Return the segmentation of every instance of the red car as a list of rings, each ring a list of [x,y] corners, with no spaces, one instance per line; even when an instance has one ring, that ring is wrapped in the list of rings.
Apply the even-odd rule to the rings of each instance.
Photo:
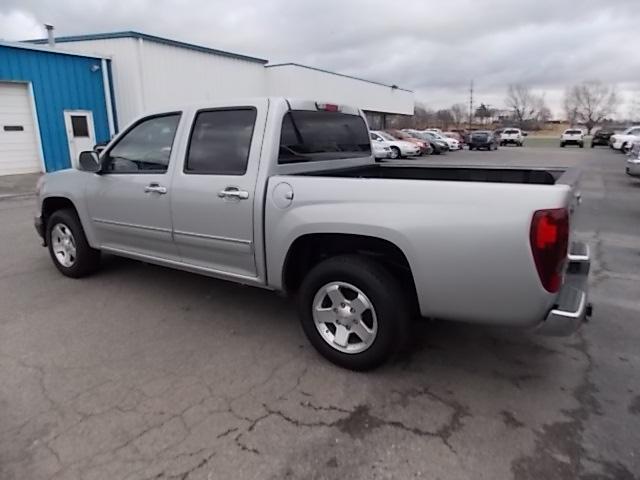
[[[412,136],[406,132],[399,130],[386,130],[387,133],[400,140],[406,141],[414,144],[418,145],[421,151],[421,154],[426,154],[430,149],[430,145],[426,142]]]

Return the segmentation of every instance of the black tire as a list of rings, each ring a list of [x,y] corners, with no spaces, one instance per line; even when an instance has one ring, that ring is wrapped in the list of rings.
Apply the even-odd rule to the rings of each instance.
[[[469,145],[469,150],[471,151],[475,148],[473,146]]]
[[[80,221],[75,211],[70,209],[57,210],[48,218],[46,226],[46,236],[49,253],[56,268],[64,275],[73,278],[80,278],[88,275],[97,270],[100,264],[100,251],[93,248],[88,244],[85,234]],[[64,230],[68,229],[71,233],[71,237],[72,243],[75,247],[75,256],[73,262],[68,266],[63,265],[54,251],[54,241],[56,238],[57,226]]]
[[[565,146],[565,145],[562,141],[560,144],[561,149],[562,148],[566,147]]]
[[[579,148],[584,148],[584,143],[579,143]]]
[[[373,369],[387,360],[406,343],[410,321],[410,316],[408,308],[409,303],[399,283],[389,271],[378,263],[365,257],[356,255],[340,255],[323,261],[317,265],[307,274],[302,283],[297,297],[299,318],[306,336],[319,353],[334,364],[351,370],[362,371]],[[371,303],[377,319],[377,332],[372,344],[359,353],[346,353],[339,350],[322,337],[316,325],[313,317],[314,299],[324,286],[332,282],[345,282],[358,288],[367,296]],[[354,338],[350,336],[349,341]]]
[[[401,158],[401,152],[399,148],[394,146],[391,146],[390,148],[392,153],[390,158],[393,159],[397,159]]]

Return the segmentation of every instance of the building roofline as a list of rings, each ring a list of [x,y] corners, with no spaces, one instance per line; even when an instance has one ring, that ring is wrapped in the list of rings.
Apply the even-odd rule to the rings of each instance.
[[[284,63],[268,65],[265,65],[265,68],[283,67],[292,66],[303,68],[320,72],[343,77],[365,82],[377,85],[391,88],[411,93],[415,93],[411,90],[401,88],[396,85],[390,85],[349,75],[334,72],[315,67],[300,64],[292,62]]]
[[[64,43],[64,42],[85,41],[126,38],[137,38],[163,44],[221,56],[263,64],[268,63],[268,60],[258,58],[215,49],[203,46],[161,37],[134,31],[122,31],[115,32],[92,34],[56,37],[54,41]],[[25,41],[34,44],[40,44],[47,43],[47,39],[34,39]]]
[[[67,50],[38,45],[22,42],[16,42],[0,40],[0,46],[14,48],[38,51],[46,53],[50,53],[67,55],[97,59],[104,59],[111,60],[111,56],[107,55],[82,53],[69,51]]]

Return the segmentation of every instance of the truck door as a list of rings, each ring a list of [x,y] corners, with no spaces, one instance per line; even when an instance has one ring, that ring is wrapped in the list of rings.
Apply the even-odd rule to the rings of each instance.
[[[172,215],[174,240],[184,263],[224,276],[237,277],[257,277],[254,242],[254,221],[261,221],[261,212],[254,212],[256,183],[268,103],[265,99],[247,103],[243,106],[202,109],[195,112],[182,168],[176,169],[172,187]]]
[[[85,189],[88,209],[100,247],[120,252],[178,260],[178,253],[172,239],[170,203],[171,196],[170,163],[178,160],[173,145],[181,116],[180,112],[146,117],[138,121],[123,134],[114,145],[109,146],[102,157],[103,167],[100,174],[87,175]]]

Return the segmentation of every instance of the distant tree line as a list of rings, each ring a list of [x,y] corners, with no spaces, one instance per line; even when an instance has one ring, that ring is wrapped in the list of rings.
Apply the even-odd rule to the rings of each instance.
[[[513,126],[528,130],[537,130],[543,127],[552,117],[550,109],[546,105],[544,93],[538,95],[526,84],[510,84],[507,89],[504,109],[498,109],[483,103],[478,104],[471,113],[467,105],[460,103],[454,104],[450,108],[435,110],[417,102],[413,116],[389,116],[386,122],[387,128],[412,128],[421,129],[437,127],[446,130],[465,127],[469,125],[490,125]],[[595,127],[608,122],[620,105],[620,98],[616,91],[615,87],[606,85],[598,81],[585,81],[566,88],[564,99],[564,111],[567,122],[574,126],[584,126],[590,134]],[[630,121],[640,121],[640,91],[629,103],[628,117]]]

